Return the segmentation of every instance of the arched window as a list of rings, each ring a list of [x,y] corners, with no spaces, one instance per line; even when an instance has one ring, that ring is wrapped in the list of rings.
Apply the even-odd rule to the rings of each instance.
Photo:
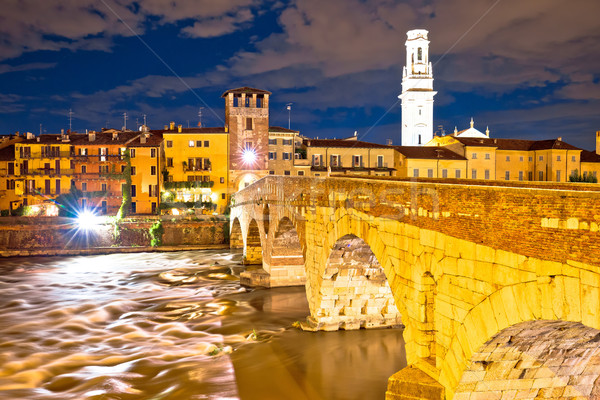
[[[422,48],[419,47],[418,50],[418,55],[417,53],[418,58],[417,56],[418,61],[422,61]]]

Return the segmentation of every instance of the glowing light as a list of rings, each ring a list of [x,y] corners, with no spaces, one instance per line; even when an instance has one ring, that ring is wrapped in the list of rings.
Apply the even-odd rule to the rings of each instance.
[[[175,208],[171,209],[172,216],[173,215],[180,215],[180,213],[178,209]]]
[[[81,211],[77,214],[77,225],[80,230],[90,230],[99,224],[99,218],[90,210],[85,209]]]
[[[255,163],[257,159],[257,155],[254,149],[250,148],[246,148],[245,150],[244,148],[242,155],[242,159],[243,163],[249,165]]]
[[[47,207],[46,211],[46,215],[49,216],[58,216],[59,212],[59,210],[57,206],[55,205],[51,205]]]
[[[218,199],[218,194],[213,192],[210,196],[211,201],[214,203],[216,203]]]

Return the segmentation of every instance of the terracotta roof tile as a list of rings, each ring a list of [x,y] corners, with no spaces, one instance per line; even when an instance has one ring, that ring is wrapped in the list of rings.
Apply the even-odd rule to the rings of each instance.
[[[580,158],[581,163],[582,162],[596,162],[600,163],[600,155],[596,154],[595,152],[584,150],[582,150]]]
[[[333,139],[305,139],[304,142],[308,147],[328,147],[332,148],[336,147],[341,148],[391,148],[390,146],[367,142],[353,140]]]
[[[183,134],[196,134],[194,133],[201,134],[221,133],[225,133],[225,127],[194,127],[192,128],[182,128],[182,132],[178,132],[177,128],[173,130],[169,129],[155,130],[150,130],[151,133],[164,134],[176,134],[180,133]]]
[[[299,131],[297,131],[281,127],[277,126],[273,126],[269,127],[269,132],[275,132],[292,133],[299,133]]]
[[[407,158],[412,159],[434,159],[457,160],[466,160],[466,158],[444,147],[430,146],[393,146],[396,150],[402,154]]]

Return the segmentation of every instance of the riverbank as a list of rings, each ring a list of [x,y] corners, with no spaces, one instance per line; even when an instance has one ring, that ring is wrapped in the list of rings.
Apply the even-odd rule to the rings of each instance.
[[[9,217],[0,219],[0,257],[84,255],[142,252],[166,252],[186,250],[223,249],[229,248],[229,220],[223,216],[180,217],[166,216],[144,216],[128,218],[118,221],[113,218],[98,218],[92,223],[81,226],[76,219],[57,217]]]

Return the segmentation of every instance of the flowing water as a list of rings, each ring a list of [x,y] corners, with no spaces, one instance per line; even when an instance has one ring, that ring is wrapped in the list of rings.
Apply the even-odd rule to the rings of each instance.
[[[183,399],[383,399],[388,377],[406,365],[401,331],[392,329],[310,333],[293,328],[293,323],[306,317],[309,312],[304,288],[250,289],[239,286],[239,273],[244,270],[239,253],[212,250],[169,253],[120,254],[80,257],[18,258],[0,260],[0,399]]]

